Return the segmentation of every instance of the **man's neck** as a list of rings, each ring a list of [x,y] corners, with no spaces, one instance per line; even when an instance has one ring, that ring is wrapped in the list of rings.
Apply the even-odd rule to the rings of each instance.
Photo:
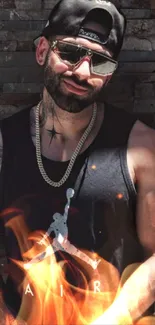
[[[62,109],[56,105],[54,101],[51,98],[47,100],[44,97],[41,106],[41,119],[43,123],[42,122],[43,129],[49,131],[49,130],[53,130],[60,136],[57,138],[64,140],[78,140],[82,135],[89,123],[91,119],[93,112],[94,104],[91,105],[87,107],[82,111],[77,113],[71,113]]]
[[[43,155],[49,159],[59,161],[63,161],[70,160],[77,145],[89,123],[92,116],[93,110],[93,106],[88,107],[82,112],[75,114],[70,113],[63,110],[56,106],[55,113],[54,115],[53,111],[53,102],[48,100],[47,102],[43,100],[40,111],[41,121],[40,133],[41,139],[41,151]],[[93,141],[97,135],[101,126],[104,117],[104,113],[103,104],[99,104],[97,108],[97,114],[94,125],[82,148],[81,152],[85,151]],[[35,145],[35,119],[36,111],[35,113],[35,106],[31,113],[31,131],[32,139]]]

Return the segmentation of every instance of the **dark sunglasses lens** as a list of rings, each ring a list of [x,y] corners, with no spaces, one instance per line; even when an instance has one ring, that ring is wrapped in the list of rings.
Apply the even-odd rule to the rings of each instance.
[[[93,57],[92,58],[92,72],[98,74],[106,75],[112,73],[116,70],[117,64],[116,62],[111,62],[113,61],[107,60],[109,59],[101,55],[94,53]]]
[[[59,41],[57,45],[57,50],[56,50],[59,56],[62,60],[74,65],[74,64],[78,63],[81,59],[87,55],[87,49],[86,49],[82,47],[78,47],[78,45],[76,45]],[[99,54],[92,51],[93,54],[91,60],[92,64],[91,65],[92,73],[94,73],[100,75],[106,75],[112,73],[116,70],[117,66],[117,62],[110,61],[110,60],[102,55]]]
[[[78,46],[72,44],[58,43],[58,47],[57,45],[58,50],[58,54],[61,58],[62,60],[67,61],[72,64],[76,64],[84,55],[84,54],[81,48],[78,48]]]

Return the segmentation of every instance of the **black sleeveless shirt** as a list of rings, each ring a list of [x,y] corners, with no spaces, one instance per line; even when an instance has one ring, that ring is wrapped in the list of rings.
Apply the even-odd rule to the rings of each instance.
[[[45,182],[39,171],[36,159],[35,147],[32,141],[30,133],[30,109],[26,109],[1,122],[1,127],[4,146],[0,188],[1,192],[1,211],[5,210],[4,223],[20,213],[25,223],[29,233],[39,230],[46,232],[51,229],[50,237],[58,239],[60,234],[66,238],[71,250],[64,250],[60,248],[63,258],[74,261],[74,250],[96,253],[100,257],[114,265],[121,275],[124,269],[130,264],[144,261],[143,252],[137,237],[135,222],[136,200],[136,192],[129,175],[126,157],[128,138],[135,121],[134,116],[117,108],[106,104],[104,121],[96,138],[87,150],[78,156],[72,171],[65,184],[58,188],[52,187]],[[10,271],[4,294],[6,301],[14,310],[18,310],[20,303],[20,297],[17,293],[17,287],[15,271]],[[45,171],[52,180],[58,181],[64,174],[69,162],[56,162],[43,157],[42,158]],[[22,257],[17,240],[12,230],[8,226],[5,231],[6,250],[9,262],[11,257],[21,261]],[[89,264],[89,268],[95,269],[92,265],[81,257],[84,263]],[[57,259],[60,259],[58,248],[57,250]]]

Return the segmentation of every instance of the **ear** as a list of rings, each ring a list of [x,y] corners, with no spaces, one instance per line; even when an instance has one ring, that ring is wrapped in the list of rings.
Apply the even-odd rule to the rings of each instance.
[[[44,65],[46,58],[49,48],[49,44],[46,38],[45,37],[41,37],[37,46],[36,51],[36,60],[39,65],[42,66]]]

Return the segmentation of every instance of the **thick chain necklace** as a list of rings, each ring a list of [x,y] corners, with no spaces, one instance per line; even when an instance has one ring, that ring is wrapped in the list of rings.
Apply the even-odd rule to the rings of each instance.
[[[94,103],[93,108],[93,113],[89,124],[87,127],[78,143],[76,148],[71,158],[67,168],[63,177],[57,182],[52,181],[47,175],[43,165],[41,154],[41,149],[40,132],[39,117],[40,109],[42,102],[43,101],[40,101],[36,108],[36,156],[38,167],[43,178],[48,184],[54,187],[59,187],[65,183],[69,176],[71,172],[76,159],[80,152],[84,144],[94,125],[96,119],[97,111],[97,107],[96,103]]]

